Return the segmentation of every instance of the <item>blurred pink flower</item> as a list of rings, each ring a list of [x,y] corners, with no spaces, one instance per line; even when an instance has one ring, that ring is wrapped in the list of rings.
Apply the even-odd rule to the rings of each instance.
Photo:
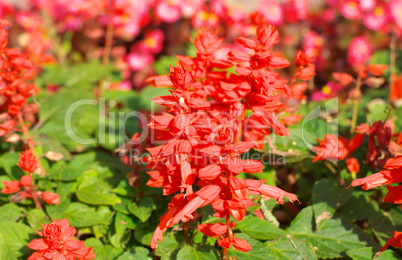
[[[329,82],[320,90],[316,91],[312,94],[311,99],[314,101],[319,101],[335,97],[337,96],[338,92],[342,90],[343,89],[342,85],[333,82]]]
[[[368,28],[372,30],[377,30],[384,26],[387,23],[388,17],[387,5],[379,5],[374,8],[373,11],[365,15],[364,20],[364,25]]]
[[[362,13],[359,7],[359,5],[358,1],[352,0],[346,0],[342,2],[340,7],[340,11],[342,14],[344,16],[349,19],[358,19],[361,17]]]
[[[132,52],[128,54],[126,58],[127,60],[127,64],[129,65],[130,69],[134,71],[138,71],[149,65],[153,63],[154,59],[154,57],[152,54],[145,52]]]
[[[373,10],[374,6],[375,8],[376,2],[375,0],[360,0],[360,1],[359,5],[361,10],[366,12],[369,11]]]
[[[258,9],[260,13],[264,16],[267,22],[274,25],[278,25],[282,23],[284,19],[284,14],[282,6],[272,0],[264,0],[260,2],[259,9]]]
[[[155,30],[145,32],[145,37],[140,43],[140,47],[143,51],[148,52],[154,54],[156,54],[162,51],[163,47],[164,38],[165,38],[163,33],[161,30],[157,29]]]
[[[396,25],[399,29],[400,30],[402,30],[402,0],[394,0],[389,3],[389,7],[390,13]]]
[[[175,22],[179,20],[181,16],[181,10],[180,6],[181,4],[181,0],[162,0],[156,7],[156,16],[161,20],[165,22],[171,23]]]
[[[219,19],[217,15],[212,12],[208,12],[204,10],[199,10],[193,17],[192,22],[194,27],[197,28],[206,27],[210,28],[214,28],[218,26],[219,24]]]
[[[349,64],[353,66],[360,65],[366,62],[371,56],[372,51],[372,47],[365,37],[363,36],[355,36],[357,37],[353,38],[349,46],[347,53],[347,60]]]

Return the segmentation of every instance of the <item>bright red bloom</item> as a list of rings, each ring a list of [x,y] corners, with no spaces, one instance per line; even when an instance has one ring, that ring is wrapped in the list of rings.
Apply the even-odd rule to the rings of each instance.
[[[76,233],[76,229],[70,226],[67,219],[58,220],[54,219],[51,224],[42,224],[42,231],[38,231],[37,233],[44,238],[32,240],[27,246],[35,251],[27,260],[31,260],[51,259],[55,260],[66,259],[72,260],[77,259],[81,260],[94,259],[96,256],[91,247],[86,249],[84,241],[75,240],[73,238]]]
[[[347,158],[346,161],[347,165],[347,169],[348,169],[350,173],[358,173],[360,170],[360,166],[357,159],[355,158]]]
[[[10,194],[14,193],[18,191],[22,188],[22,186],[19,181],[4,181],[3,183],[5,186],[6,187],[1,190],[1,193],[6,194]]]
[[[389,238],[386,243],[383,247],[381,247],[380,251],[377,253],[376,258],[384,251],[390,246],[402,248],[402,232],[393,231],[393,233],[394,237]]]
[[[22,170],[27,172],[31,174],[32,173],[36,170],[38,166],[35,157],[29,149],[27,149],[21,154],[20,155],[19,163],[18,165]]]
[[[60,203],[60,196],[58,194],[51,192],[45,191],[41,193],[41,195],[42,199],[48,204],[52,205]]]
[[[221,223],[217,223],[213,224],[206,223],[204,224],[198,225],[197,229],[205,235],[211,237],[216,237],[225,234],[228,230],[228,226],[225,224]]]
[[[319,142],[319,146],[313,148],[313,151],[316,152],[316,156],[313,160],[313,162],[315,162],[319,160],[341,160],[345,159],[349,152],[348,153],[347,144],[343,139],[338,139],[336,136],[332,135],[325,135],[323,140],[317,138],[318,142]]]
[[[351,186],[358,186],[363,185],[362,188],[366,190],[376,187],[393,183],[397,183],[402,182],[402,156],[397,156],[397,157],[389,159],[386,164],[386,169],[384,169],[380,172],[371,175],[364,178],[357,179],[352,182]]]
[[[236,249],[240,251],[247,252],[251,250],[252,248],[248,242],[244,240],[233,236],[234,237],[227,237],[223,239],[218,239],[218,242],[219,246],[226,248],[230,248],[233,245]]]
[[[385,202],[397,204],[401,204],[401,209],[402,207],[402,186],[393,186],[387,185],[388,192],[384,199]]]

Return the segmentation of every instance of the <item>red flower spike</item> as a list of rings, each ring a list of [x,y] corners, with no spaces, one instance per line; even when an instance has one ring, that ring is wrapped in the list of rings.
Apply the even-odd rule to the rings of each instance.
[[[29,149],[26,149],[21,155],[20,153],[20,157],[18,166],[24,171],[29,172],[27,173],[32,173],[36,170],[38,166],[37,165],[36,159],[35,157]]]
[[[70,226],[67,219],[63,219],[59,221],[56,219],[50,224],[42,224],[43,230],[37,233],[44,238],[32,240],[27,246],[35,251],[27,260],[54,259],[54,260],[65,259],[77,259],[84,260],[95,259],[96,256],[91,248],[85,248],[85,242],[73,239],[73,238],[76,233],[76,229]]]

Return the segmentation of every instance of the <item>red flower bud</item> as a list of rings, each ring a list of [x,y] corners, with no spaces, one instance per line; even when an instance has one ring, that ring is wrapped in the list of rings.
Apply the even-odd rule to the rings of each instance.
[[[48,204],[56,204],[60,203],[60,196],[57,194],[52,192],[44,191],[41,195],[42,199]]]
[[[21,189],[21,185],[19,181],[6,181],[2,183],[6,186],[1,191],[1,193],[6,194],[11,194],[16,192],[20,190]]]
[[[38,166],[37,165],[36,159],[29,149],[26,149],[23,154],[20,154],[20,158],[18,166],[24,171],[31,173],[32,173],[36,170]]]
[[[32,183],[32,177],[28,175],[24,175],[26,176],[21,177],[20,184],[23,186],[30,186]]]

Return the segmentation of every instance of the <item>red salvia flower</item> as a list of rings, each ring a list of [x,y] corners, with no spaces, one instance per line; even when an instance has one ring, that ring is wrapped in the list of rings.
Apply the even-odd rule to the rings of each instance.
[[[32,173],[36,170],[38,166],[35,157],[29,149],[27,149],[21,154],[20,155],[19,163],[18,165],[22,170],[27,172],[31,174]]]
[[[32,240],[27,246],[35,251],[27,260],[54,259],[52,260],[67,259],[72,260],[77,259],[82,260],[95,259],[96,256],[91,247],[86,249],[84,241],[75,240],[73,238],[76,233],[76,229],[70,226],[67,219],[58,220],[54,219],[51,224],[42,224],[42,231],[38,231],[37,233],[44,238]]]

